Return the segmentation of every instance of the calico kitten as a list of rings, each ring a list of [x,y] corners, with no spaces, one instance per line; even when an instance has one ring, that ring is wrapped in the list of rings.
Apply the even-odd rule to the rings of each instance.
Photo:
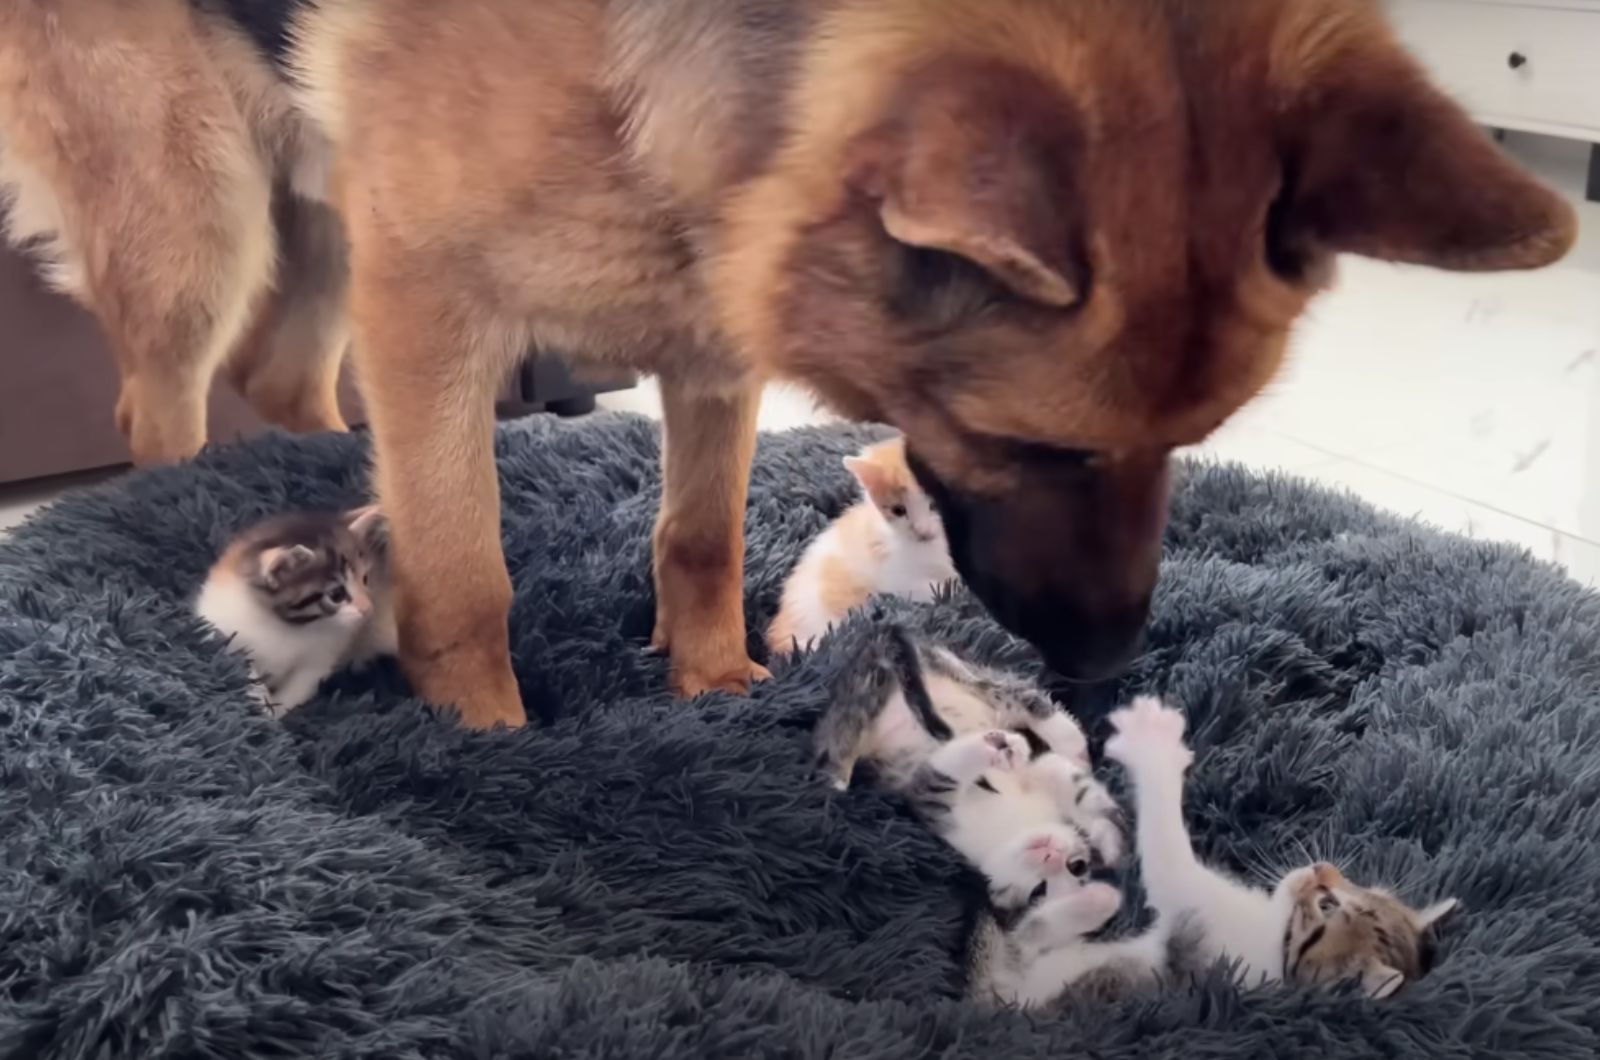
[[[919,646],[900,626],[873,626],[820,723],[815,737],[818,765],[838,789],[847,788],[859,761],[871,761],[882,784],[905,795],[920,818],[986,877],[994,906],[1010,910],[1025,906],[1054,874],[1084,880],[1096,858],[1109,865],[1119,860],[1122,846],[1115,803],[1089,772],[1086,739],[1074,720],[1034,686],[1018,678],[969,665],[941,648]]]
[[[937,586],[956,578],[942,524],[929,496],[920,488],[906,462],[904,439],[898,437],[868,447],[843,463],[862,487],[863,499],[843,513],[809,545],[786,582],[780,607],[767,632],[767,645],[775,655],[806,647],[874,594],[889,594],[919,601],[931,601]]]
[[[282,515],[253,526],[233,539],[213,566],[196,600],[196,613],[249,654],[255,675],[264,687],[271,712],[277,717],[308,700],[324,679],[342,667],[363,664],[380,655],[396,653],[398,639],[388,574],[386,522],[376,507],[344,512],[307,512]]]
[[[1114,941],[1091,941],[1084,938],[1106,924],[1120,907],[1120,894],[1105,885],[1051,878],[1043,899],[1009,927],[992,916],[981,919],[971,954],[972,989],[979,998],[1026,1007],[1052,1004],[1070,993],[1124,993],[1172,975],[1199,972],[1219,958],[1236,961],[1247,986],[1283,980],[1328,984],[1355,979],[1370,998],[1384,998],[1427,972],[1432,960],[1434,926],[1456,906],[1451,899],[1417,911],[1384,890],[1357,886],[1326,862],[1304,867],[1286,874],[1271,893],[1247,886],[1201,863],[1194,854],[1181,814],[1182,776],[1193,755],[1183,744],[1184,717],[1151,698],[1142,698],[1110,717],[1117,731],[1105,751],[1128,770],[1136,791],[1137,848],[1149,901],[1158,915],[1155,925],[1141,935]]]

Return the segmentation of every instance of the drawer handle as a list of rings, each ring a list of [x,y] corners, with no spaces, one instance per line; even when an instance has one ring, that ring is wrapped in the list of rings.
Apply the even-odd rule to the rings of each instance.
[[[1508,59],[1508,64],[1511,69],[1516,70],[1520,69],[1529,63],[1528,57],[1519,52],[1512,52]]]

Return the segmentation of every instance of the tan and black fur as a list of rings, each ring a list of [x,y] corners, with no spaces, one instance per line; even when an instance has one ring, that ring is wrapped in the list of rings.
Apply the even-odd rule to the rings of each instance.
[[[329,381],[343,344],[341,268],[307,288],[307,258],[333,260],[323,221],[344,220],[354,349],[375,433],[380,494],[392,520],[406,669],[424,696],[458,704],[471,725],[524,720],[506,652],[509,582],[497,546],[499,504],[490,444],[494,387],[530,342],[662,377],[667,479],[655,537],[656,645],[671,649],[676,689],[741,688],[764,672],[745,655],[741,526],[758,388],[769,375],[799,379],[847,415],[891,422],[906,432],[913,469],[941,507],[958,569],[1001,621],[1032,640],[1070,677],[1114,670],[1138,638],[1156,574],[1170,449],[1202,438],[1274,375],[1290,327],[1342,251],[1459,269],[1532,267],[1559,258],[1575,235],[1571,208],[1519,172],[1419,73],[1368,0],[458,0],[210,1],[12,0],[0,5],[0,172],[14,196],[12,231],[50,246],[69,284],[100,316],[123,365],[119,418],[141,460],[184,457],[203,439],[199,397],[220,366],[274,419],[304,428],[338,426]],[[272,206],[319,219],[298,242]],[[293,16],[285,34],[263,7]]]

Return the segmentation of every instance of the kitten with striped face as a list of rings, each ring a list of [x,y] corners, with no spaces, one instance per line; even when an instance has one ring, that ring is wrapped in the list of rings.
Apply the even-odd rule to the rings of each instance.
[[[1318,862],[1287,873],[1270,892],[1250,887],[1202,863],[1195,855],[1182,817],[1183,777],[1194,755],[1184,743],[1185,716],[1145,696],[1110,717],[1116,733],[1106,744],[1106,754],[1127,769],[1135,794],[1137,848],[1149,900],[1161,920],[1190,919],[1199,933],[1202,959],[1225,956],[1239,961],[1245,982],[1291,981],[1329,984],[1354,980],[1369,997],[1386,998],[1427,972],[1432,962],[1434,926],[1457,906],[1450,898],[1417,910],[1385,890],[1353,884],[1333,865]]]
[[[968,663],[938,645],[919,643],[898,625],[881,625],[865,630],[856,661],[835,684],[833,701],[819,721],[814,741],[818,769],[838,790],[847,790],[860,762],[867,762],[880,786],[901,793],[917,816],[987,878],[990,902],[1004,912],[1023,909],[1057,876],[1061,886],[1086,882],[1094,863],[1115,864],[1123,845],[1114,801],[1089,771],[1087,738],[1072,717],[1028,680]]]
[[[307,701],[325,679],[344,666],[360,666],[380,655],[396,653],[398,640],[387,562],[386,522],[376,507],[351,511],[290,513],[264,521],[236,536],[213,566],[196,602],[196,613],[247,653],[275,717]]]

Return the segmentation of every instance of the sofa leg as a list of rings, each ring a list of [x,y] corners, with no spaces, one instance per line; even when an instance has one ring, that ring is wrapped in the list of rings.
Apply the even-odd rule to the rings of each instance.
[[[545,407],[547,411],[564,418],[576,417],[593,413],[597,407],[596,395],[591,392],[548,402]]]

